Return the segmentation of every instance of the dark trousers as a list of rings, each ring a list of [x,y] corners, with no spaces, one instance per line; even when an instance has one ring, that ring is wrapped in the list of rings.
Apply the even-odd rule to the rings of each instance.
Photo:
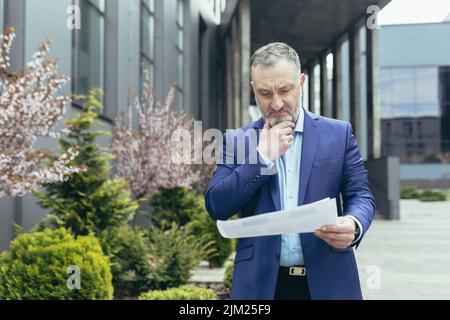
[[[306,276],[295,276],[289,274],[289,267],[284,267],[280,266],[277,280],[277,284],[275,294],[275,300],[311,300]]]

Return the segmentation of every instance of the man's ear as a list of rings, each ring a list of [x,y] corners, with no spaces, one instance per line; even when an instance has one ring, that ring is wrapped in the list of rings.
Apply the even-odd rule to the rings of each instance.
[[[300,85],[302,88],[305,81],[306,77],[304,73],[301,73],[300,80]]]

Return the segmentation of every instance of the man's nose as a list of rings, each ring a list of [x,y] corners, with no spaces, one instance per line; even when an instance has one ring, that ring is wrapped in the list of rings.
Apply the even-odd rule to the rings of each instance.
[[[271,105],[271,108],[276,111],[278,111],[283,108],[283,103],[279,96],[278,95],[274,95],[273,98]]]

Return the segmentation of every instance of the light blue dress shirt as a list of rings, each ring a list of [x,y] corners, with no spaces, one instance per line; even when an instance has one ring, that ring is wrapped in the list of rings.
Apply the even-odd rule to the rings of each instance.
[[[279,185],[281,210],[298,207],[298,199],[300,176],[300,170],[302,154],[303,131],[304,119],[304,112],[302,108],[300,108],[300,114],[293,133],[293,142],[291,147],[283,155],[276,159],[276,163],[278,172],[278,179]],[[298,233],[282,234],[281,244],[280,265],[283,266],[304,265],[304,261],[302,251],[300,237]]]
[[[304,125],[304,110],[300,107],[300,113],[293,134],[294,139],[291,147],[281,156],[276,159],[275,163],[269,160],[260,153],[261,157],[267,166],[271,168],[275,165],[277,166],[280,197],[281,210],[298,207],[298,200],[300,177],[300,172],[302,153],[302,148]],[[301,244],[300,236],[297,232],[290,234],[282,234],[281,241],[280,265],[285,266],[304,265],[304,261]],[[346,217],[350,218],[357,223],[361,231],[360,236],[352,243],[356,243],[361,238],[363,231],[362,226],[359,220],[353,216],[347,215]]]

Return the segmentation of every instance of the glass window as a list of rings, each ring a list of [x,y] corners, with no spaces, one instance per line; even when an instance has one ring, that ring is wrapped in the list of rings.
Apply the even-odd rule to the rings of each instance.
[[[412,138],[413,132],[412,127],[412,123],[410,122],[404,122],[403,125],[404,136],[406,139],[411,138]]]
[[[149,83],[153,88],[154,84],[154,27],[155,23],[154,8],[154,0],[141,0],[141,31],[140,33],[141,37],[140,41],[141,51],[141,81],[145,80],[148,76]]]
[[[105,38],[105,5],[104,1],[82,0],[79,3],[81,11],[81,30],[75,30],[74,42],[75,60],[74,91],[79,94],[86,94],[90,88],[104,88],[104,58],[105,50],[104,46]]]
[[[415,86],[415,101],[417,109],[417,116],[432,116],[439,117],[440,115],[439,104],[439,100],[438,89],[439,73],[437,68],[415,68],[415,77],[416,81]]]
[[[390,86],[391,86],[391,116],[396,117],[415,116],[416,112],[415,99],[415,94],[414,90],[415,86],[415,73],[413,69],[396,69],[392,70]]]
[[[447,141],[450,137],[450,130],[447,129],[450,118],[448,112],[449,104],[441,98],[450,96],[450,77],[442,77],[442,69],[447,67],[403,67],[401,68],[382,68],[380,74],[381,119],[382,123],[382,147],[384,156],[398,156],[402,163],[416,164],[427,163],[439,163],[439,155],[447,149]]]

